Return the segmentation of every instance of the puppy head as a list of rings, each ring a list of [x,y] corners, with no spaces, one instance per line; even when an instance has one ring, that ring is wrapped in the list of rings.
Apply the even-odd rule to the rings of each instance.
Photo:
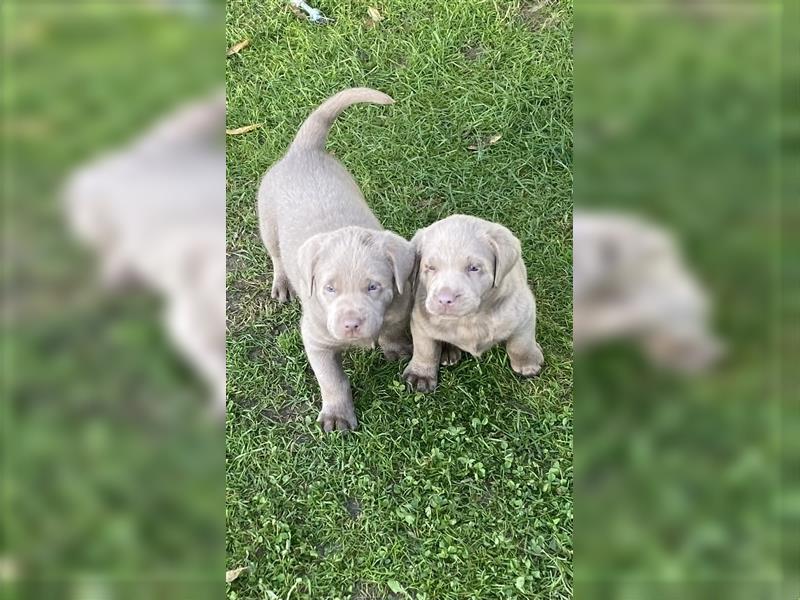
[[[419,261],[418,282],[425,294],[425,307],[432,315],[460,317],[475,314],[479,309],[483,299],[493,288],[499,287],[521,258],[521,246],[519,240],[506,228],[500,225],[469,216],[455,215],[440,221],[418,232],[412,241]]]
[[[299,249],[298,262],[303,278],[303,294],[324,312],[328,333],[337,340],[356,343],[377,338],[383,323],[384,314],[397,293],[402,294],[408,285],[408,280],[414,265],[414,250],[410,243],[391,232],[370,230],[359,227],[346,227],[333,232],[319,234],[307,240]]]

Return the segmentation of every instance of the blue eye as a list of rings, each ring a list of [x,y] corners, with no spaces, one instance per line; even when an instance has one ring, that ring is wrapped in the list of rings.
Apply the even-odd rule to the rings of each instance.
[[[374,282],[369,284],[368,288],[368,292],[372,292],[376,291],[380,289],[380,284]]]
[[[479,272],[480,270],[479,266],[471,265],[468,267],[468,271],[471,272]]]
[[[324,288],[326,292],[330,294],[334,294],[336,290],[335,289],[333,286],[329,285],[328,285]]]

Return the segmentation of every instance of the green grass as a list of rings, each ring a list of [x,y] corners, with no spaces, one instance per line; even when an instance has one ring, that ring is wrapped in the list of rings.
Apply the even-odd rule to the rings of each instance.
[[[227,45],[249,38],[250,46],[227,61],[228,128],[263,122],[262,129],[228,139],[228,384],[226,525],[228,568],[249,567],[228,589],[228,598],[482,598],[569,598],[572,587],[571,149],[571,2],[531,4],[454,1],[444,4],[413,0],[375,5],[385,18],[375,27],[366,27],[367,2],[327,2],[318,6],[337,21],[328,27],[312,27],[273,1],[233,0],[228,2]],[[262,173],[280,157],[310,110],[337,90],[362,84],[390,93],[398,103],[390,108],[354,106],[337,121],[328,146],[353,173],[373,210],[386,227],[410,238],[417,229],[454,212],[471,214],[504,223],[522,240],[524,257],[539,305],[538,334],[547,362],[543,375],[532,382],[514,378],[501,348],[443,371],[439,389],[430,396],[408,393],[399,378],[403,364],[386,362],[378,352],[352,352],[345,357],[361,427],[355,435],[326,435],[318,431],[319,390],[305,358],[298,329],[299,305],[279,306],[269,300],[270,263],[256,231],[255,192]],[[499,143],[472,153],[466,146],[499,132]]]

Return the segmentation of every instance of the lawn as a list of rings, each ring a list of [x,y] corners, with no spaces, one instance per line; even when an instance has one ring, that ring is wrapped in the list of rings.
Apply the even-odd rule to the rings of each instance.
[[[251,44],[227,60],[228,128],[262,124],[248,133],[228,137],[228,381],[226,525],[227,568],[248,567],[228,588],[228,598],[428,598],[570,598],[572,589],[572,368],[571,321],[572,7],[569,0],[529,4],[458,1],[439,4],[416,0],[371,5],[365,2],[328,2],[319,6],[336,24],[313,27],[276,2],[232,0],[227,3],[227,46],[249,38]],[[451,213],[467,213],[504,223],[522,240],[524,258],[539,306],[538,335],[547,363],[540,378],[522,381],[513,375],[501,348],[443,370],[439,388],[432,395],[410,394],[399,377],[404,364],[385,361],[378,351],[348,353],[344,362],[352,383],[361,428],[354,435],[322,435],[315,422],[320,403],[318,387],[305,359],[298,327],[299,305],[277,306],[269,297],[271,266],[258,235],[254,196],[261,174],[280,157],[308,112],[336,90],[359,85],[377,88],[395,97],[394,107],[353,106],[341,117],[330,135],[329,147],[352,172],[383,225],[405,236]],[[368,7],[377,8],[382,18],[377,23],[368,16]]]

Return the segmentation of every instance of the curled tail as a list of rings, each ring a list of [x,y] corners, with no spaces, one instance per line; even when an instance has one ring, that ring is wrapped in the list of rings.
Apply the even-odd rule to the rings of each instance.
[[[384,105],[394,104],[394,100],[389,96],[376,90],[368,88],[351,88],[342,91],[331,97],[318,107],[306,120],[300,128],[294,139],[290,148],[315,149],[320,150],[324,149],[328,133],[334,121],[340,113],[352,104],[361,103],[368,103]]]

